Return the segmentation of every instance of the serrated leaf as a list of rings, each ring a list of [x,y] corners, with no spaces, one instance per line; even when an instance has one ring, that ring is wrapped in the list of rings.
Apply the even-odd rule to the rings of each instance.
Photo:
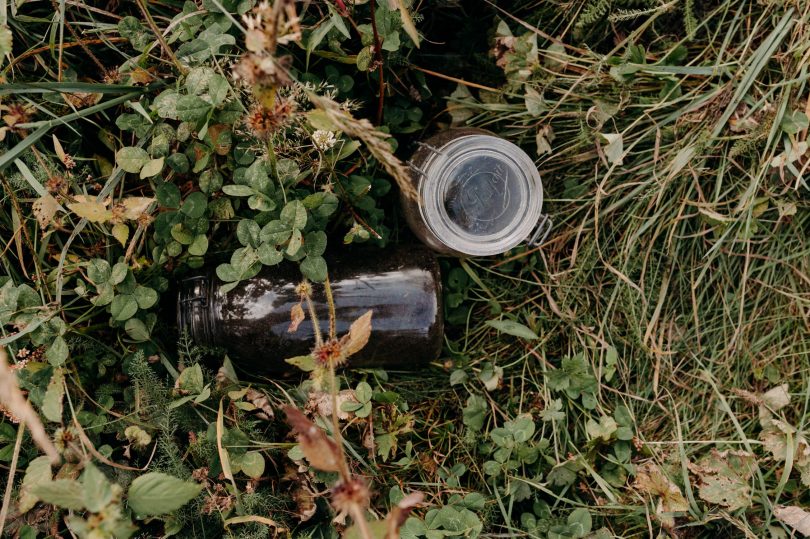
[[[71,479],[58,479],[56,480],[36,485],[31,488],[31,493],[44,502],[59,507],[78,511],[84,509],[83,493],[83,489],[81,485],[78,481]]]
[[[125,172],[134,173],[138,173],[146,163],[150,161],[150,158],[148,154],[143,148],[135,147],[123,147],[116,154],[116,162]]]
[[[517,322],[510,320],[491,320],[486,322],[486,324],[503,333],[522,338],[531,340],[535,340],[539,339],[539,336],[526,326]]]
[[[83,495],[84,506],[90,511],[96,513],[100,512],[105,508],[113,501],[114,491],[112,484],[106,477],[92,462],[88,462],[82,475]]]
[[[41,408],[43,414],[48,421],[59,423],[62,419],[62,402],[64,395],[64,371],[60,368],[55,368],[45,393]]]
[[[137,515],[160,515],[170,513],[180,508],[198,495],[203,487],[200,485],[179,479],[161,472],[150,472],[134,479],[129,489],[127,498],[129,505]]]
[[[32,491],[35,486],[42,484],[51,483],[52,475],[50,457],[46,456],[40,456],[30,461],[25,473],[20,491],[19,500],[17,510],[22,514],[27,512],[35,506],[39,499]]]

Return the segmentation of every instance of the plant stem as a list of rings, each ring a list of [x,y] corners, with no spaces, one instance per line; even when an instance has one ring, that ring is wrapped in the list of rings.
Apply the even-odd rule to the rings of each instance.
[[[179,61],[173,51],[169,46],[153,19],[147,8],[143,0],[136,0],[136,1],[146,20],[156,37],[164,51],[181,74],[184,75],[188,73],[188,70]]]
[[[378,69],[379,86],[378,87],[378,103],[376,119],[376,125],[382,124],[384,103],[384,69],[381,48],[381,42],[377,27],[375,12],[375,0],[371,0],[369,4],[371,12],[371,23],[373,32],[375,59]]]
[[[329,278],[328,279],[328,275],[325,281],[325,289],[329,311],[329,329],[330,339],[336,339],[336,311],[335,306],[334,299]]]

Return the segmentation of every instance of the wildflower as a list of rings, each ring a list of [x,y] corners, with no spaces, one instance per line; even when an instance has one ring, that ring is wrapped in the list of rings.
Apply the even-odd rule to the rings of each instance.
[[[294,103],[285,99],[278,99],[274,106],[270,109],[258,104],[253,107],[245,118],[244,122],[246,126],[257,138],[266,139],[270,137],[273,133],[286,126],[291,122]]]
[[[321,130],[319,129],[314,132],[311,137],[313,144],[318,150],[323,151],[329,150],[336,144],[337,140],[335,134],[331,131]]]

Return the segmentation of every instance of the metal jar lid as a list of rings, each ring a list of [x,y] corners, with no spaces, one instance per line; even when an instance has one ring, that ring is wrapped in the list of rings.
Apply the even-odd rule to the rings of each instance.
[[[542,243],[551,228],[551,221],[542,214],[543,190],[540,176],[531,158],[517,146],[498,137],[484,134],[473,134],[454,139],[439,148],[428,146],[429,156],[416,171],[419,176],[420,211],[422,219],[432,234],[451,249],[472,256],[487,256],[503,253],[527,240],[534,244]]]

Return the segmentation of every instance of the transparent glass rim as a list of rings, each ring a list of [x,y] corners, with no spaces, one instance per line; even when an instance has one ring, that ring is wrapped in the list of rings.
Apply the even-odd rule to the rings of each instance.
[[[422,219],[433,235],[442,243],[454,251],[473,256],[489,256],[503,253],[525,241],[531,234],[541,216],[543,200],[543,189],[540,175],[532,159],[515,144],[491,135],[472,134],[457,138],[436,149],[427,159],[423,168],[423,175],[419,184],[419,194],[422,202],[419,206]],[[481,236],[469,233],[451,220],[444,206],[443,196],[448,183],[452,177],[451,173],[466,160],[480,155],[489,155],[505,161],[516,173],[521,204],[508,226],[492,234]]]

